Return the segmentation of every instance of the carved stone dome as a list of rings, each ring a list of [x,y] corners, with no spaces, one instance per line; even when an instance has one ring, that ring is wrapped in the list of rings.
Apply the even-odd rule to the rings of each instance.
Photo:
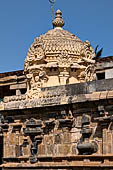
[[[28,81],[28,91],[34,88],[37,92],[37,88],[49,86],[62,85],[81,82],[84,81],[88,81],[93,79],[93,77],[91,74],[91,67],[88,67],[95,63],[94,62],[93,58],[95,55],[94,51],[89,42],[89,41],[82,42],[79,38],[72,34],[62,28],[64,26],[64,22],[62,18],[62,14],[60,10],[56,10],[56,17],[53,21],[53,23],[54,29],[50,30],[46,33],[35,39],[34,42],[29,49],[28,52],[27,56],[25,60],[25,66],[24,70]]]

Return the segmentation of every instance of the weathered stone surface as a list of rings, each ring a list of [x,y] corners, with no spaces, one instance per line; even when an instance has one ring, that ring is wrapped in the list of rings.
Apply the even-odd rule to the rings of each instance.
[[[74,143],[72,146],[72,154],[74,155],[78,154],[77,147],[76,143],[75,145]]]
[[[38,146],[38,154],[41,155],[45,155],[47,153],[46,149],[46,145],[42,144]]]
[[[54,145],[47,145],[46,151],[47,153],[47,155],[53,155],[54,151]]]
[[[63,138],[63,143],[66,144],[70,144],[71,142],[71,137],[70,133],[65,133],[64,131]]]
[[[14,133],[10,133],[12,134],[9,134],[9,138],[8,143],[9,141],[9,145],[13,145],[16,144],[16,137]]]
[[[58,147],[58,154],[61,155],[66,155],[70,153],[70,145],[66,144],[59,144]]]

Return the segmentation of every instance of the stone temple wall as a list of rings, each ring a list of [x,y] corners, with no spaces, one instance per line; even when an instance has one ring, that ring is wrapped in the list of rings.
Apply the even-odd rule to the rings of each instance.
[[[22,99],[22,96],[10,97],[4,98],[4,102],[1,103],[0,118],[0,142],[0,147],[2,152],[1,155],[2,159],[0,159],[2,169],[62,169],[97,169],[112,169],[113,165],[113,144],[112,140],[113,136],[113,100],[112,102],[113,95],[112,86],[108,85],[108,80],[103,81],[98,81],[90,82],[88,87],[87,84],[89,83],[83,83],[75,85],[71,85],[47,88],[42,88],[43,94],[41,99],[36,99],[32,100]],[[113,79],[109,80],[111,85],[112,80]],[[99,91],[101,87],[103,91]],[[51,96],[47,96],[47,94],[51,94]],[[104,86],[101,85],[104,83]]]

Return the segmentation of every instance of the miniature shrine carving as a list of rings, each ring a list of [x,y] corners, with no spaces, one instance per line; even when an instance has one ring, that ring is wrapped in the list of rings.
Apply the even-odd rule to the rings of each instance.
[[[82,42],[79,38],[72,34],[67,31],[63,30],[63,28],[64,22],[62,18],[62,14],[60,10],[57,10],[55,20],[53,21],[54,29],[49,31],[45,34],[40,36],[40,37],[35,39],[28,52],[27,56],[25,60],[24,72],[26,76],[27,80],[27,98],[29,99],[36,98],[40,98],[41,96],[41,88],[44,87],[54,86],[59,85],[63,85],[77,83],[94,80],[95,78],[95,73],[94,66],[95,60],[93,60],[93,59],[95,55],[94,51],[89,41]]]

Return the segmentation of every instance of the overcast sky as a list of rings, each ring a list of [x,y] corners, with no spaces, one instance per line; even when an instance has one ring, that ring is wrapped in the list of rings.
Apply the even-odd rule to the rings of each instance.
[[[45,33],[52,28],[51,19],[52,21],[51,14],[51,9],[48,0],[0,0],[0,72],[5,72],[23,69],[24,67],[24,60],[27,54],[28,49],[33,42],[35,37],[37,37]],[[110,56],[113,55],[113,0],[56,0],[54,7],[54,13],[58,8],[62,11],[65,24],[64,29],[65,29],[79,37],[82,41],[89,40],[94,49],[98,43],[99,47],[104,49],[103,52],[102,57]]]

